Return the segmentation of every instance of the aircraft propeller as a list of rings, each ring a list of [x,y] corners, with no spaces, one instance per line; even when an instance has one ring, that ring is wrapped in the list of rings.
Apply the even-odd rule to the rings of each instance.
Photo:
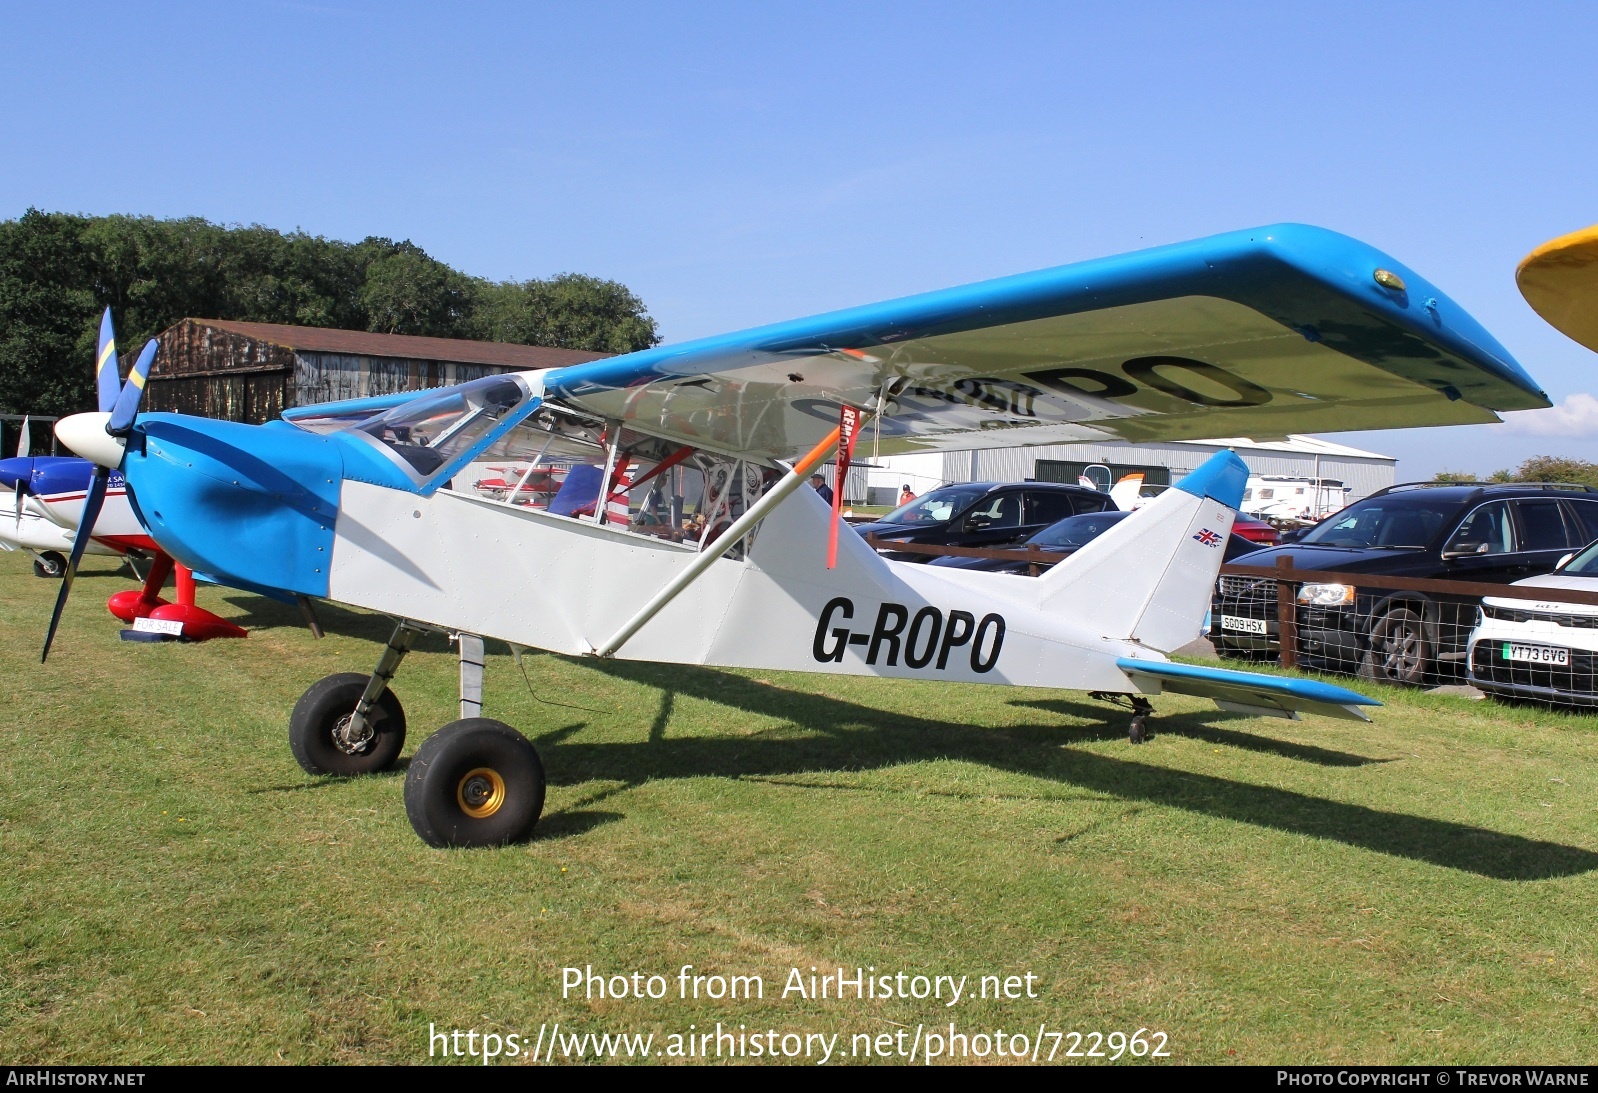
[[[81,415],[64,420],[60,424],[74,423],[77,432],[87,428],[92,437],[93,424],[103,419],[103,432],[111,438],[124,438],[130,434],[159,343],[153,338],[144,346],[125,384],[117,383],[115,344],[109,307],[102,320],[97,368],[97,392],[100,415]],[[106,495],[110,473],[115,467],[106,464],[113,450],[102,441],[96,444],[76,446],[74,450],[92,459],[96,464],[43,647],[41,663],[47,660],[79,563],[91,537]],[[117,466],[124,448],[122,444],[114,444]]]

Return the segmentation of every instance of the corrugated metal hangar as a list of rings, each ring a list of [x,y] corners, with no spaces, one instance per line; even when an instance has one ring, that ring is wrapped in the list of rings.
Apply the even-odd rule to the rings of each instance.
[[[1279,441],[1256,441],[1240,438],[1138,445],[1096,442],[887,457],[879,459],[880,469],[872,470],[869,484],[872,490],[896,490],[907,483],[917,494],[940,484],[974,481],[1020,481],[1029,479],[1075,483],[1085,467],[1096,463],[1109,467],[1115,479],[1128,472],[1143,471],[1148,485],[1164,485],[1173,482],[1218,451],[1228,449],[1236,451],[1254,475],[1286,475],[1340,480],[1351,488],[1350,502],[1395,483],[1397,459],[1313,437],[1291,436]]]
[[[143,408],[258,424],[276,418],[285,408],[443,386],[498,373],[570,365],[602,358],[609,354],[511,344],[257,323],[186,318],[159,334],[160,348],[148,380]],[[123,357],[124,375],[134,356],[132,351]]]

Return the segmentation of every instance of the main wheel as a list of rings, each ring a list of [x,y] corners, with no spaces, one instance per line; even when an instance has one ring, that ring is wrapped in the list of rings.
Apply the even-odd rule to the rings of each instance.
[[[34,561],[33,568],[36,576],[42,578],[61,578],[66,571],[68,560],[64,555],[57,551],[50,550],[42,552]]]
[[[532,744],[510,726],[487,718],[468,718],[448,724],[429,737],[413,756],[406,777],[404,795],[407,814],[417,834],[432,847],[499,846],[528,838],[543,809],[546,783],[542,762]]]
[[[1416,611],[1403,607],[1391,609],[1372,625],[1369,650],[1358,673],[1365,678],[1411,685],[1423,684],[1430,666],[1431,655],[1423,620]]]
[[[367,720],[367,732],[353,739],[348,732],[348,723],[370,678],[360,673],[341,673],[328,676],[312,685],[298,701],[290,717],[289,742],[296,761],[307,773],[347,776],[379,772],[390,768],[398,757],[405,741],[406,724],[402,705],[391,689],[385,689]]]

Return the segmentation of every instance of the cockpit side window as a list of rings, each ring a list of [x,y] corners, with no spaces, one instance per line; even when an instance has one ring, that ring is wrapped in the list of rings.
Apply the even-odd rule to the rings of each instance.
[[[424,485],[464,454],[480,445],[489,433],[524,409],[530,398],[530,391],[515,377],[496,375],[441,390],[404,403],[350,427],[374,441],[418,483]]]

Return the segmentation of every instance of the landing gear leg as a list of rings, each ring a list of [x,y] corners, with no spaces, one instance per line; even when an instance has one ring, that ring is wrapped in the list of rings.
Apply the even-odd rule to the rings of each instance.
[[[1153,707],[1147,699],[1133,694],[1130,698],[1134,715],[1131,720],[1129,728],[1129,741],[1133,744],[1143,744],[1153,735],[1147,725],[1149,719],[1153,714]]]
[[[148,576],[153,560],[141,552],[131,549],[124,557],[125,564],[134,577],[142,584]],[[144,562],[144,568],[141,573],[140,562]]]
[[[384,649],[377,666],[368,680],[345,729],[345,745],[370,736],[370,728],[367,722],[377,704],[389,687],[401,663],[422,631],[408,626],[403,621],[397,625]]]
[[[482,686],[484,663],[484,644],[481,637],[465,633],[454,635],[458,644],[460,668],[459,698],[461,719],[474,718],[481,716],[482,702]]]
[[[356,775],[389,769],[398,757],[405,739],[405,720],[402,707],[389,686],[406,654],[422,631],[402,623],[395,628],[372,675],[367,678],[355,673],[342,673],[324,678],[306,691],[297,704],[290,720],[290,743],[293,754],[303,769],[312,774]]]

